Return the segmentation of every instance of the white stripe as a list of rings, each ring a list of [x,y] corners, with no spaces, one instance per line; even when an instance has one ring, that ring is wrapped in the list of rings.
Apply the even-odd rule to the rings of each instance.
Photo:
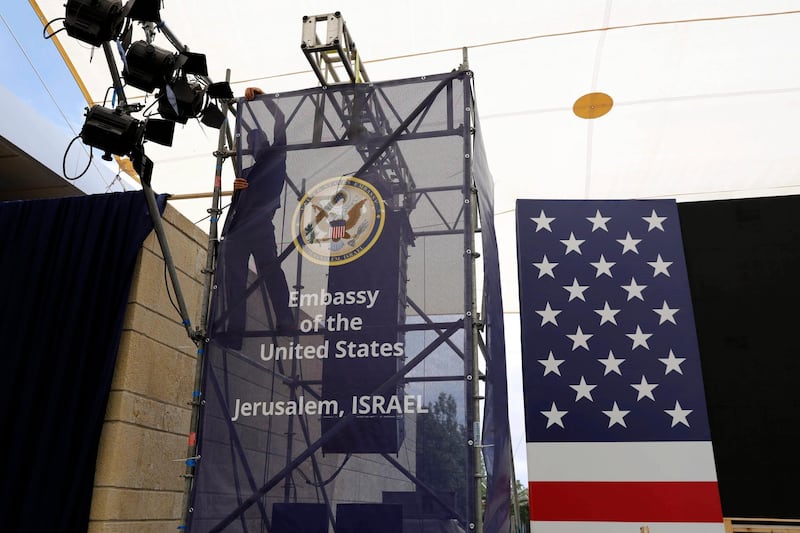
[[[582,443],[527,443],[527,459],[529,480],[534,481],[717,481],[712,447],[710,442],[616,442]]]
[[[531,533],[640,533],[643,526],[648,526],[651,533],[724,533],[725,529],[723,523],[649,523],[645,524],[613,522],[557,522],[531,521]]]

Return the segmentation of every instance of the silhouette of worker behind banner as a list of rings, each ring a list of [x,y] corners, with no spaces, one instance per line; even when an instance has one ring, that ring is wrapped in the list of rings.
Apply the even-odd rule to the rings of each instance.
[[[248,291],[249,261],[252,255],[255,264],[257,276],[255,283],[265,285],[274,314],[270,326],[279,334],[288,333],[294,329],[294,318],[288,306],[289,289],[279,261],[273,218],[280,205],[280,198],[286,179],[286,136],[284,115],[275,102],[267,99],[264,103],[275,119],[272,145],[263,129],[255,129],[246,134],[246,146],[251,150],[254,161],[253,165],[242,171],[234,183],[234,193],[231,210],[225,224],[220,252],[224,264],[220,265],[223,272],[224,297],[227,307],[228,328],[217,327],[218,331],[227,331],[223,338],[230,348],[237,349],[241,347],[241,338],[246,326],[247,302],[252,291]],[[248,100],[255,96],[248,91]]]

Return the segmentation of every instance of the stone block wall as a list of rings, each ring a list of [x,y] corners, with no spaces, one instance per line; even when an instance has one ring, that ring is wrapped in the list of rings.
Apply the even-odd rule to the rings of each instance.
[[[138,260],[125,319],[117,362],[97,459],[89,528],[90,533],[151,533],[177,530],[182,512],[185,460],[191,412],[189,404],[194,386],[196,350],[168,296],[161,250],[154,231],[145,241]],[[163,216],[163,222],[192,324],[199,325],[207,242],[208,236],[168,204]]]

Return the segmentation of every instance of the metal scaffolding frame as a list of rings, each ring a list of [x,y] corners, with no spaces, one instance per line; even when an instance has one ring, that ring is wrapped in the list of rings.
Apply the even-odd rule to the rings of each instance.
[[[328,85],[338,83],[345,83],[344,75],[350,83],[370,82],[369,78],[359,57],[355,45],[340,11],[335,13],[303,17],[303,24],[301,48],[311,66],[321,85]],[[326,26],[324,39],[317,33],[318,27],[323,21]]]
[[[391,107],[381,89],[370,84],[352,85],[337,93],[343,97],[343,104],[337,101],[330,92],[320,91],[318,100],[312,95],[303,96],[287,116],[287,125],[303,106],[312,105],[318,110],[311,143],[286,144],[285,151],[355,144],[364,164],[352,174],[357,177],[370,170],[373,179],[377,176],[395,198],[395,204],[410,214],[422,200],[429,203],[447,230],[415,232],[406,221],[409,238],[464,235],[464,300],[467,306],[461,319],[445,323],[433,321],[410,297],[405,301],[424,321],[420,324],[406,324],[398,327],[398,331],[429,331],[436,334],[435,339],[371,394],[381,394],[395,388],[398,384],[429,380],[429,378],[405,378],[410,372],[441,345],[448,345],[464,362],[464,375],[432,377],[431,381],[465,381],[465,427],[471,434],[479,418],[478,328],[475,277],[475,235],[478,223],[476,198],[471,165],[472,143],[472,111],[468,105],[461,117],[449,112],[445,127],[435,131],[419,132],[420,126],[431,103],[442,93],[448,101],[448,110],[453,111],[454,79],[471,76],[470,71],[460,70],[445,77],[429,95],[407,116],[403,117]],[[463,183],[459,186],[417,188],[397,144],[404,140],[456,135],[463,137]],[[315,441],[311,439],[307,423],[303,416],[296,416],[307,448],[292,458],[292,439],[287,440],[286,464],[283,469],[260,487],[248,476],[251,495],[211,530],[220,531],[235,520],[249,507],[257,505],[266,524],[269,516],[260,499],[283,481],[288,479],[299,465],[310,458],[315,481],[320,482],[322,474],[314,454],[355,419],[350,413]],[[464,530],[482,531],[480,516],[481,494],[479,487],[482,475],[477,431],[468,441],[466,516],[457,511],[388,454],[381,455],[413,483],[456,517]],[[297,389],[318,398],[313,386],[320,382],[301,379],[297,361],[293,359],[288,370],[280,361],[277,376],[290,390],[291,398],[295,398]],[[453,220],[448,220],[436,204],[436,194],[451,194],[461,192],[463,204]],[[207,273],[214,271],[216,244],[216,216],[212,216]],[[358,145],[358,134],[352,124],[369,129],[371,138],[380,140],[380,144]],[[268,309],[268,300],[261,278],[257,276],[248,289],[248,294],[260,290],[263,303]],[[387,122],[385,106],[401,124],[394,132],[380,131]],[[332,108],[345,127],[345,131],[324,119],[325,106]],[[304,184],[295,183],[289,178],[286,185],[299,198],[306,192]],[[267,337],[275,335],[275,330],[271,329],[247,331],[246,336]],[[320,489],[332,525],[334,521],[329,498],[323,485]],[[457,331],[463,331],[466,351],[454,343],[451,338]],[[297,251],[294,245],[290,243],[280,254],[281,261]],[[302,286],[302,260],[298,260],[295,285]],[[471,102],[471,86],[464,82],[464,102]],[[231,154],[224,149],[221,134],[218,154]],[[290,499],[289,482],[283,487],[286,501]],[[246,460],[240,447],[239,458],[247,470]],[[215,392],[221,394],[220,383],[212,382]],[[218,189],[219,173],[215,179],[215,194]],[[292,416],[288,433],[294,433]],[[322,130],[331,141],[322,141]],[[196,450],[190,450],[189,458],[195,456]],[[212,215],[219,213],[212,207]],[[194,475],[187,471],[187,479]]]

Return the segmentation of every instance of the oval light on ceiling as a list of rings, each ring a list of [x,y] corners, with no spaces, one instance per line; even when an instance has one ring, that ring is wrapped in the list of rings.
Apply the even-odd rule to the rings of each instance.
[[[607,94],[599,92],[594,92],[582,96],[576,100],[573,106],[573,111],[578,117],[586,119],[592,119],[600,117],[604,115],[610,111],[613,105],[613,99]]]

